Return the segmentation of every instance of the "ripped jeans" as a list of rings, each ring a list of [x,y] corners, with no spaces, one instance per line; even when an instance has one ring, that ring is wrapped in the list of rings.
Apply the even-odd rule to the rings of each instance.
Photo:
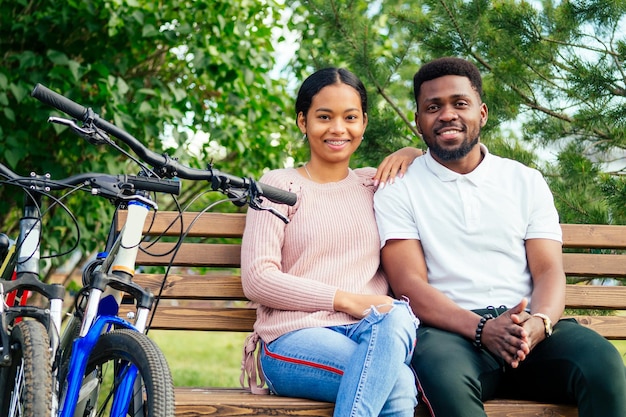
[[[410,362],[415,345],[417,321],[406,301],[395,300],[393,309],[386,313],[380,313],[373,307],[368,315],[357,323],[323,328],[308,328],[287,333],[267,345],[263,343],[261,349],[261,359],[262,369],[271,392],[282,396],[306,398],[335,403],[334,417],[399,416],[412,417],[417,404],[415,378]]]

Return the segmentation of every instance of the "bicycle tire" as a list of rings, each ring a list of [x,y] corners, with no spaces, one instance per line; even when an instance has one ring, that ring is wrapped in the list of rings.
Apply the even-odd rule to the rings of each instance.
[[[136,398],[140,397],[139,403],[131,404],[125,415],[133,417],[174,417],[174,391],[171,375],[166,359],[155,343],[144,334],[128,329],[118,329],[104,334],[99,338],[90,355],[83,379],[81,392],[75,416],[109,416],[111,403],[117,394],[120,379],[109,375],[113,373],[119,373],[121,369],[129,363],[134,365],[138,371],[138,377],[134,392]]]
[[[52,405],[52,384],[50,346],[48,334],[43,324],[35,320],[22,320],[12,328],[10,336],[10,348],[11,362],[10,366],[0,368],[1,390],[2,405],[0,407],[0,415],[11,417],[38,417],[50,414]]]

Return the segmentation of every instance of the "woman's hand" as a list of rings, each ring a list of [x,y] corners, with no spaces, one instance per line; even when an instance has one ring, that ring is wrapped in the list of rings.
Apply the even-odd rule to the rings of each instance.
[[[420,149],[412,147],[405,147],[385,157],[379,166],[374,177],[374,184],[382,188],[387,184],[392,184],[397,176],[401,178],[407,170],[409,165],[418,157],[425,153]]]
[[[381,313],[386,313],[392,308],[394,299],[386,295],[368,295],[351,293],[339,290],[335,293],[334,305],[334,309],[349,314],[354,317],[360,319],[366,316],[373,305]]]

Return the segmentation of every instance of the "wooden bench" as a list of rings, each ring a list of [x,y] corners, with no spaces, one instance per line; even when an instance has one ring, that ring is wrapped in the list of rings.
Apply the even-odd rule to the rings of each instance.
[[[215,243],[216,239],[197,243],[183,243],[174,261],[175,266],[192,267],[211,267],[211,272],[203,275],[191,273],[175,273],[169,276],[162,295],[163,299],[178,300],[178,305],[160,304],[151,328],[191,331],[220,331],[251,332],[256,312],[242,303],[232,303],[238,300],[246,300],[242,290],[238,268],[240,263],[240,238],[244,228],[245,214],[206,213],[196,219],[196,213],[186,213],[183,217],[185,231],[194,219],[188,238],[231,238],[226,242]],[[176,417],[205,416],[332,416],[333,404],[275,396],[254,395],[237,388],[194,387],[176,387]],[[564,263],[567,276],[579,281],[597,278],[626,278],[626,226],[588,225],[563,224],[564,240]],[[579,322],[594,329],[608,339],[626,339],[626,286],[583,285],[582,281],[579,285],[567,284],[566,308],[574,309]],[[576,406],[496,399],[485,403],[485,409],[490,417],[554,416],[573,417],[578,415]],[[149,233],[153,235],[163,234],[178,214],[171,212],[159,212]],[[138,274],[135,280],[157,293],[161,285],[162,275]],[[171,259],[149,256],[140,252],[138,265],[166,265]],[[149,250],[154,253],[165,253],[172,243],[158,243]],[[609,315],[598,315],[584,310],[619,310]],[[418,406],[415,416],[427,417],[428,413],[424,406]],[[165,234],[174,236],[181,231],[179,222]],[[241,349],[233,350],[233,355],[241,355]]]

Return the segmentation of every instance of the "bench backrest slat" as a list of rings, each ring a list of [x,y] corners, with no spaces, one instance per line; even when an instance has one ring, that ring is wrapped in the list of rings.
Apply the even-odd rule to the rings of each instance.
[[[168,212],[157,212],[156,218],[154,218],[154,212],[150,212],[144,228],[144,234],[151,236],[157,236],[162,234],[166,236],[176,236],[180,235],[181,231],[187,232],[189,237],[241,237],[245,226],[245,213],[228,213],[208,212],[200,214],[196,212],[186,212],[181,215],[175,212]],[[125,211],[119,211],[116,221],[117,231],[123,225],[127,214]]]
[[[240,256],[241,248],[239,244],[224,244],[216,243],[212,244],[194,243],[183,243],[176,254],[174,261],[174,266],[189,267],[230,267],[239,268],[240,264]],[[137,265],[156,266],[165,266],[169,265],[171,261],[171,252],[176,243],[162,242],[156,242],[148,249],[149,253],[141,251],[137,254]],[[169,253],[170,255],[162,256]]]
[[[563,253],[564,268],[567,276],[578,277],[622,277],[626,276],[626,255],[612,254],[570,253]]]
[[[569,248],[601,248],[626,249],[626,236],[623,226],[609,225],[591,225],[569,224],[560,224],[563,232],[564,247]]]
[[[239,275],[234,275],[226,273],[212,272],[202,275],[196,275],[180,274],[174,273],[169,275],[165,286],[161,294],[161,298],[168,299],[209,300],[246,300],[241,284],[241,279]],[[160,291],[163,278],[163,274],[137,274],[134,278],[134,280],[144,286],[149,288],[156,294]]]

